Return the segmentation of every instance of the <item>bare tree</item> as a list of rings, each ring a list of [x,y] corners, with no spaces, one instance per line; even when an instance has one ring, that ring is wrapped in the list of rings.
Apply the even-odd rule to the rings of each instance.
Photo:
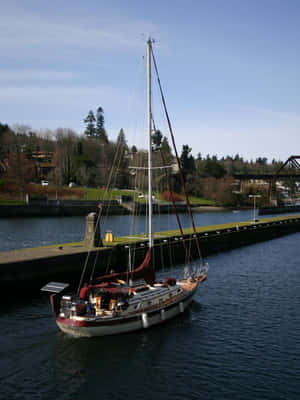
[[[56,174],[57,184],[62,184],[64,185],[70,183],[72,164],[72,158],[73,154],[78,138],[76,134],[73,130],[64,128],[58,128],[56,131],[56,151],[55,158],[56,170]]]

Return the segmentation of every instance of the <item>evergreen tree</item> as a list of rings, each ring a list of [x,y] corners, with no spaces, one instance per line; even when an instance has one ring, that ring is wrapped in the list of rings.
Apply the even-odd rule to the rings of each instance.
[[[163,160],[164,158],[165,162],[171,162],[172,159],[172,157],[173,159],[171,150],[167,137],[164,136],[161,143],[160,150],[163,155]]]
[[[96,137],[102,141],[107,144],[108,143],[108,139],[107,134],[104,127],[104,109],[103,111],[102,107],[98,107],[96,117],[97,117],[96,126]]]
[[[93,111],[91,111],[93,110],[89,111],[88,115],[84,120],[85,125],[86,123],[85,135],[90,138],[95,137],[96,133],[95,122],[96,120]]]
[[[0,121],[0,134],[4,133],[8,131],[10,131],[10,129],[8,125],[6,124],[2,124]]]
[[[156,130],[152,135],[152,141],[153,149],[154,151],[159,149],[162,143],[163,134],[159,131],[161,130]]]
[[[181,154],[180,159],[182,171],[184,176],[195,171],[195,163],[194,158],[191,153],[192,149],[187,145],[183,145]]]
[[[0,121],[0,160],[4,159],[7,155],[9,152],[9,146],[7,146],[6,140],[8,136],[14,136],[14,133],[12,132],[7,124],[2,124]]]
[[[128,171],[128,148],[125,136],[124,130],[121,128],[117,138],[117,149],[119,157],[119,168],[121,172],[122,173],[118,175],[116,182],[118,187],[123,188],[129,187],[128,186],[129,182]]]
[[[119,154],[120,164],[120,166],[125,168],[125,166],[127,163],[126,157],[128,154],[128,147],[126,141],[124,130],[121,128],[117,138],[117,150]]]
[[[91,171],[95,168],[95,164],[83,151],[83,146],[81,141],[79,141],[74,151],[72,159],[71,180],[77,182],[75,183],[87,185],[90,179]]]
[[[134,155],[138,152],[137,148],[134,144],[131,148],[131,154]]]
[[[117,143],[118,145],[122,145],[126,147],[127,147],[127,142],[125,136],[125,134],[123,129],[122,127],[118,135],[117,139]]]
[[[256,159],[256,163],[260,165],[267,165],[267,158],[265,157],[259,157]]]
[[[205,176],[211,176],[218,179],[219,178],[223,177],[226,173],[226,171],[224,167],[218,162],[217,158],[214,158],[213,156],[213,158],[209,160],[205,160],[202,173]]]

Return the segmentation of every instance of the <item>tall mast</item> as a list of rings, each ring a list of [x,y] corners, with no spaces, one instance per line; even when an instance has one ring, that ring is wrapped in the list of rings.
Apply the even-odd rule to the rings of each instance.
[[[152,130],[151,99],[151,55],[152,41],[150,37],[147,42],[147,75],[148,109],[148,212],[149,218],[148,225],[149,247],[153,247],[153,238],[152,215]]]

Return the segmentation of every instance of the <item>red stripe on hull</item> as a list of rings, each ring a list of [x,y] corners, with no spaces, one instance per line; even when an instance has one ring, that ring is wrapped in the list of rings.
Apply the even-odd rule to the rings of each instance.
[[[83,327],[88,328],[104,326],[121,325],[130,323],[135,321],[139,321],[142,313],[140,313],[133,316],[115,318],[108,320],[102,319],[89,321],[87,320],[75,320],[68,318],[63,318],[58,315],[57,323],[72,327]],[[192,297],[197,288],[197,283],[194,288],[190,292],[189,294],[185,296],[178,299],[173,303],[166,305],[161,304],[159,309],[151,310],[146,310],[142,311],[149,314],[149,316],[160,313],[162,309],[167,311],[177,306],[181,302],[185,302],[191,297]]]

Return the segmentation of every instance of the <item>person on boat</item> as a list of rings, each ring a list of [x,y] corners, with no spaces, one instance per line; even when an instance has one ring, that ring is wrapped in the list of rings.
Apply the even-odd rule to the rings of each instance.
[[[90,291],[87,283],[84,283],[84,286],[81,288],[79,298],[81,299],[79,300],[88,301],[89,299],[89,293]]]
[[[79,298],[80,302],[84,303],[86,304],[86,308],[89,315],[93,315],[92,314],[91,306],[89,302],[89,298],[90,290],[87,283],[85,283],[83,287],[82,287],[80,291]]]

